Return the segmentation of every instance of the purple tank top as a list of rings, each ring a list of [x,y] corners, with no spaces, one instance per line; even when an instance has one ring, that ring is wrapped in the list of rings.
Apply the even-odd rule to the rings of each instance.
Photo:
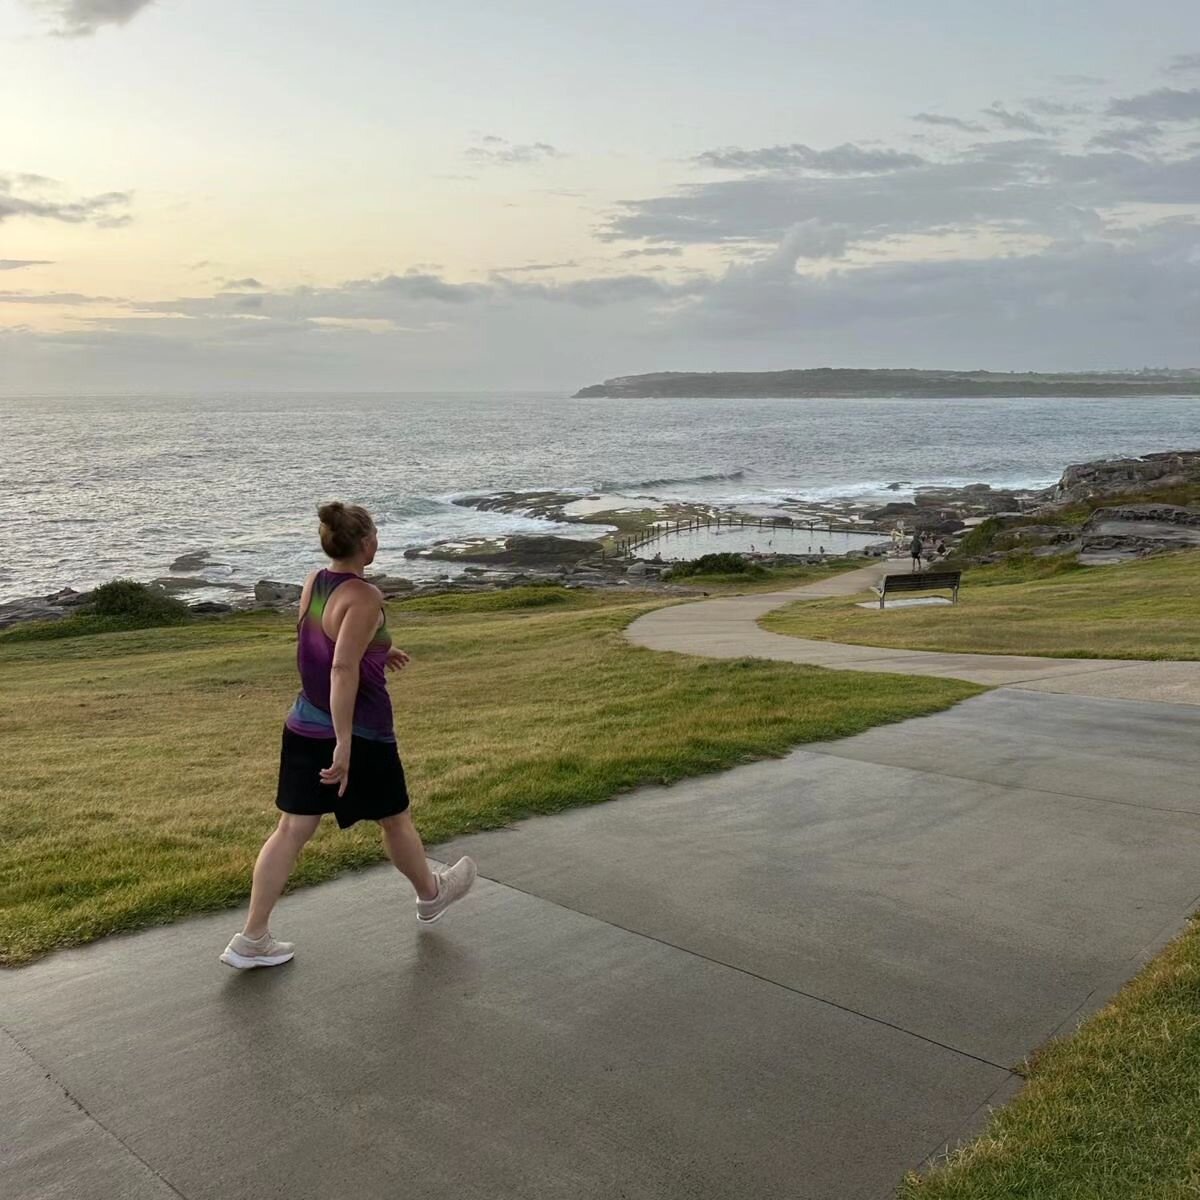
[[[322,569],[314,579],[308,607],[298,623],[297,660],[301,683],[301,691],[286,719],[287,728],[302,736],[317,738],[335,737],[331,711],[331,673],[335,644],[323,629],[322,618],[330,596],[340,585],[359,576]],[[353,734],[370,740],[395,741],[393,711],[386,683],[386,658],[393,641],[382,621],[366,650],[360,663],[360,677],[353,718]]]

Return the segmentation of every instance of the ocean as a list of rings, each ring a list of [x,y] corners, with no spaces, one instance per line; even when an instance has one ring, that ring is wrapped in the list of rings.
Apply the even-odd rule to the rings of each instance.
[[[768,508],[785,499],[903,498],[914,486],[973,483],[1025,487],[1049,485],[1071,463],[1200,444],[1197,399],[1186,397],[1075,399],[936,399],[572,400],[558,394],[262,394],[226,395],[0,398],[0,509],[6,552],[0,563],[0,601],[90,585],[119,576],[148,580],[165,574],[181,553],[209,551],[208,578],[252,584],[261,577],[297,582],[320,558],[315,538],[315,504],[329,497],[362,503],[377,515],[381,536],[378,570],[421,577],[443,572],[445,564],[405,560],[403,550],[439,539],[536,531],[586,537],[589,528],[455,506],[455,497],[501,490],[563,489],[583,495],[598,491]]]

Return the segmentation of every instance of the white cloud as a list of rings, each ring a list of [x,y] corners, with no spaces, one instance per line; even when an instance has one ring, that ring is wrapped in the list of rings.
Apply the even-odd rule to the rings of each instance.
[[[546,142],[516,144],[495,135],[486,135],[475,145],[467,148],[463,155],[470,161],[482,164],[507,166],[537,164],[564,157],[563,152]]]
[[[778,243],[793,227],[809,222],[841,229],[847,246],[860,248],[908,237],[956,236],[993,239],[998,233],[1054,239],[1102,230],[1107,213],[1128,205],[1200,205],[1200,155],[1194,151],[1165,154],[1135,153],[1137,139],[1151,139],[1153,128],[1123,123],[1116,132],[1100,133],[1110,147],[1084,153],[1043,137],[981,142],[902,170],[877,175],[816,176],[804,168],[763,172],[749,167],[740,177],[693,183],[666,194],[619,203],[599,235],[606,241],[631,240],[674,247]],[[747,164],[761,161],[754,151],[745,152]]]
[[[986,127],[981,124],[956,117],[926,112],[920,112],[913,115],[912,120],[932,126],[952,128],[962,132],[982,133],[986,131]]]
[[[1048,132],[1047,128],[1027,113],[1008,109],[999,102],[995,102],[990,106],[980,111],[1003,128],[1011,131],[1041,134]]]
[[[1167,65],[1166,71],[1171,74],[1182,74],[1200,71],[1200,53],[1189,53],[1174,56]]]
[[[1172,88],[1161,88],[1150,92],[1126,98],[1111,100],[1108,110],[1110,115],[1150,121],[1190,121],[1200,119],[1200,88],[1184,90]]]
[[[884,148],[864,148],[849,142],[826,150],[815,150],[802,142],[748,150],[732,146],[703,152],[694,159],[698,165],[721,169],[791,171],[835,175],[872,175],[921,166],[926,161],[915,153]]]
[[[117,191],[69,199],[63,198],[57,182],[42,176],[27,174],[0,174],[0,222],[19,217],[50,220],[73,224],[92,224],[99,228],[113,228],[126,224],[132,219],[127,210],[131,200],[131,193]]]
[[[45,15],[54,25],[53,32],[64,37],[82,37],[95,35],[101,27],[108,25],[124,26],[156,0],[25,0],[28,4]]]

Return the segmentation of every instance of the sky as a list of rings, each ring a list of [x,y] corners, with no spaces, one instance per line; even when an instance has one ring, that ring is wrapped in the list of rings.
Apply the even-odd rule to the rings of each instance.
[[[571,390],[616,375],[663,370],[759,370],[822,366],[1070,370],[1200,366],[1200,11],[1193,0],[1009,0],[787,0],[606,0],[413,0],[0,0],[0,394],[316,390]]]

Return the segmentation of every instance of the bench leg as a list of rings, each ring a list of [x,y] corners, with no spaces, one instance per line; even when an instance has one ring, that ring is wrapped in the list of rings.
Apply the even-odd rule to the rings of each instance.
[[[879,609],[883,610],[885,606],[885,598],[884,594],[880,594],[879,601]]]

